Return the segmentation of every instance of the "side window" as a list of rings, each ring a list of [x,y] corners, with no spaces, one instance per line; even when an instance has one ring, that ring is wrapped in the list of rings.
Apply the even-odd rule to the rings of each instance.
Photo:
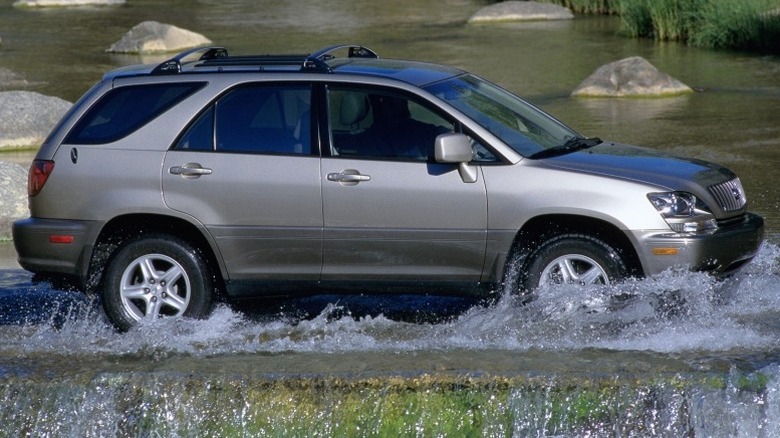
[[[175,147],[178,150],[213,150],[227,152],[278,154],[311,154],[311,87],[307,85],[253,85],[240,87],[231,91],[202,113],[180,138]]]
[[[189,128],[180,139],[175,148],[179,150],[204,150],[206,151],[214,149],[214,107],[210,106]]]
[[[116,141],[130,134],[189,96],[202,87],[204,83],[177,83],[169,84],[135,85],[116,88],[108,92],[100,99],[84,114],[65,139],[65,143],[72,144],[102,144]]]
[[[372,89],[344,88],[335,86],[328,89],[328,104],[329,110],[331,155],[336,156],[369,157],[405,160],[427,161],[433,159],[435,138],[441,134],[454,131],[453,124],[437,113],[420,103],[401,94]]]

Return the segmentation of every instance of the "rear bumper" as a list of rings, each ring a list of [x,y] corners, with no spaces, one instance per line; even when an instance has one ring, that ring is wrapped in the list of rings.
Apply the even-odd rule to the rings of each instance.
[[[50,219],[30,218],[14,222],[12,230],[14,245],[18,255],[19,264],[25,269],[38,274],[59,274],[78,277],[83,281],[86,277],[92,253],[93,246],[100,228],[98,222]]]
[[[758,253],[764,237],[764,221],[762,217],[748,212],[740,223],[716,229],[712,233],[692,234],[683,234],[651,232],[633,232],[645,275],[650,276],[661,272],[669,268],[685,268],[695,271],[708,272],[718,276],[727,276],[737,271]]]

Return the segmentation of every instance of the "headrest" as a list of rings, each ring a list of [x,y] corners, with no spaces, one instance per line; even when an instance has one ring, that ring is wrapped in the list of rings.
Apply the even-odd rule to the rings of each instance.
[[[351,126],[357,124],[367,116],[369,110],[369,106],[367,97],[365,94],[356,92],[346,92],[342,98],[340,110],[340,124],[347,126]]]

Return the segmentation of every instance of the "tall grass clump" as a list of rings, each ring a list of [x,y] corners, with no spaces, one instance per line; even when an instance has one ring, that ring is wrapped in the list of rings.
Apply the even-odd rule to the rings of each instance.
[[[698,47],[742,49],[756,49],[780,52],[780,0],[620,0],[621,33],[633,37],[650,37],[659,40],[682,41]]]
[[[594,14],[616,14],[620,16],[621,24],[620,33],[630,37],[645,37],[668,41],[678,41],[705,48],[754,50],[780,53],[780,0],[543,0],[566,7],[577,13]]]
[[[633,37],[651,37],[659,40],[682,41],[687,41],[700,20],[701,10],[705,4],[714,0],[620,0],[621,33]]]
[[[732,48],[780,52],[780,0],[713,0],[706,2],[701,11],[701,19],[699,24],[691,35],[690,42],[694,46],[719,49],[724,48]]]

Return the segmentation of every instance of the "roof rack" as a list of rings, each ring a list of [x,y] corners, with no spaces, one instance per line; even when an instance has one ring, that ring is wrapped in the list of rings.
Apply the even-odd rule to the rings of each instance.
[[[186,58],[201,53],[194,67],[251,67],[260,71],[269,70],[280,70],[286,67],[293,67],[294,71],[309,72],[321,72],[328,73],[333,72],[326,61],[335,58],[333,52],[342,49],[348,49],[348,58],[378,58],[377,52],[359,45],[333,45],[310,54],[270,55],[236,56],[230,57],[225,47],[202,47],[183,52],[159,64],[150,73],[154,75],[173,74],[178,74],[182,72],[182,61]]]
[[[228,54],[227,49],[223,47],[200,47],[182,52],[158,65],[152,70],[151,74],[155,75],[162,74],[176,74],[181,73],[182,60],[195,54],[203,52],[202,54],[198,59],[198,61],[210,60],[218,58],[227,58]]]

